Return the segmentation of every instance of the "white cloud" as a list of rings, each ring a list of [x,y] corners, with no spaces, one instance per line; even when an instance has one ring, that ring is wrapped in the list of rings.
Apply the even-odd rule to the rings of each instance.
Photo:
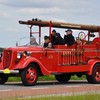
[[[60,13],[61,11],[61,9],[57,7],[53,7],[51,8],[24,8],[17,10],[18,13],[25,14],[45,14],[56,13]]]
[[[6,29],[6,31],[13,32],[19,32],[19,30],[14,28],[9,27],[9,28]]]
[[[37,8],[35,7],[42,8],[40,7],[44,8],[42,7],[46,8],[45,7],[47,8],[50,7],[48,8],[56,6],[67,7],[73,5],[80,5],[81,6],[83,4],[88,4],[89,1],[92,1],[90,0],[40,0],[42,1],[38,0],[0,0],[1,3],[8,6],[17,7],[28,7],[35,8],[33,7]]]
[[[0,10],[0,17],[5,17],[6,18],[10,16],[8,13],[4,13],[6,12]]]

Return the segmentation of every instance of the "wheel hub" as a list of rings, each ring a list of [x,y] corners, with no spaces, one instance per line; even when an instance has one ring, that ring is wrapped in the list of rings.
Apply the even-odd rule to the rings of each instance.
[[[99,72],[96,72],[96,76],[99,77]]]
[[[96,70],[96,78],[99,82],[100,80],[100,69],[98,67]]]
[[[28,81],[31,82],[33,82],[36,78],[36,76],[34,68],[29,68],[27,71],[27,72],[26,76]]]
[[[30,77],[34,77],[34,72],[31,72],[30,75]]]

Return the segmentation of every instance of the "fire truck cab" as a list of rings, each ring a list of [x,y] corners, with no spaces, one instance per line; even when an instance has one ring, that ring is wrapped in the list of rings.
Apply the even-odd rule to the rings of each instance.
[[[68,82],[70,79],[71,75],[73,75],[75,74],[80,77],[83,75],[86,75],[87,81],[90,83],[96,83],[94,84],[100,83],[100,26],[90,25],[75,24],[69,23],[59,22],[51,21],[47,21],[36,19],[31,19],[33,20],[23,21],[19,21],[20,24],[29,25],[30,27],[30,37],[31,37],[33,32],[32,27],[37,26],[39,27],[38,35],[39,43],[41,43],[41,28],[48,27],[49,27],[49,36],[51,35],[52,27],[55,28],[67,29],[69,28],[73,30],[81,30],[78,35],[74,45],[70,46],[60,45],[54,45],[50,48],[46,48],[39,46],[41,45],[33,46],[27,45],[21,46],[6,48],[0,54],[0,84],[4,84],[8,79],[8,77],[13,76],[19,77],[20,75],[23,85],[28,86],[32,86],[36,84],[38,77],[38,76],[51,75],[55,75],[56,80],[59,82]],[[95,37],[94,38],[91,42],[91,37]],[[85,32],[83,31],[87,31],[87,35]],[[97,34],[97,36],[94,35]]]

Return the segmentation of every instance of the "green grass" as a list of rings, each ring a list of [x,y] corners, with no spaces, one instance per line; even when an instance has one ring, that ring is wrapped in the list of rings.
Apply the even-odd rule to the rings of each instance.
[[[37,79],[40,81],[48,81],[55,80],[55,79],[54,75],[49,75],[51,76],[42,76]]]
[[[53,75],[49,75],[51,76],[45,76],[39,77],[39,79],[37,80],[42,81],[46,81],[55,80],[55,76]],[[71,76],[71,80],[85,80],[86,78],[86,76],[84,75],[81,77],[80,78],[75,75],[73,76]]]
[[[42,76],[38,78],[38,81],[51,81],[55,80],[55,76],[53,75],[49,75],[51,76]],[[11,82],[15,82],[18,81],[16,82],[21,81],[21,78],[19,77],[9,77],[8,81]],[[84,74],[81,78],[80,78],[75,75],[71,77],[71,80],[85,80],[86,78]]]
[[[44,97],[40,97],[34,98],[36,97],[31,98],[33,97],[27,98],[23,98],[13,99],[16,100],[100,100],[100,94],[86,94],[88,95],[84,94],[86,95],[78,95],[64,96],[52,96]]]
[[[21,81],[21,78],[19,77],[9,77],[8,81],[11,82],[17,82]]]
[[[81,76],[83,77],[78,77],[75,75],[73,76],[71,76],[71,80],[86,80],[86,75]]]

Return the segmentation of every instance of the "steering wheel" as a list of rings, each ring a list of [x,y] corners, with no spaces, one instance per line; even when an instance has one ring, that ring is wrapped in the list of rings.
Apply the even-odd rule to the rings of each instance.
[[[83,43],[81,44],[85,44],[86,42],[86,36],[87,36],[84,32],[80,32],[78,35],[78,39]]]

